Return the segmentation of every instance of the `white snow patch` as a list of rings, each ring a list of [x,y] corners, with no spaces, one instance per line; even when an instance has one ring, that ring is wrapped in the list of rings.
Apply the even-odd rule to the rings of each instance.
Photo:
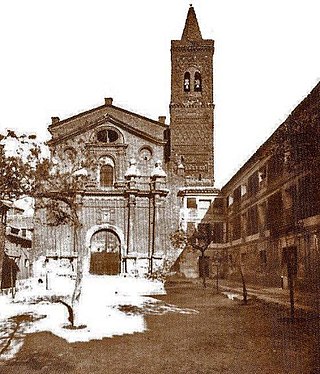
[[[240,295],[235,293],[229,292],[222,292],[223,295],[227,296],[228,299],[232,300],[239,299],[240,297]]]
[[[2,359],[8,359],[14,356],[23,344],[23,339],[26,334],[43,331],[48,331],[70,342],[85,341],[145,331],[147,327],[145,322],[144,315],[149,314],[162,314],[170,312],[187,313],[196,313],[196,311],[179,308],[162,302],[149,296],[165,293],[163,282],[127,276],[100,276],[88,275],[83,278],[79,302],[75,309],[75,329],[70,329],[66,305],[53,301],[60,299],[70,304],[75,281],[70,278],[50,275],[49,280],[39,284],[37,279],[28,279],[17,292],[15,299],[11,299],[9,295],[0,295],[0,353],[6,345],[16,323],[16,318],[21,319],[20,324],[9,345],[5,348],[0,357]]]

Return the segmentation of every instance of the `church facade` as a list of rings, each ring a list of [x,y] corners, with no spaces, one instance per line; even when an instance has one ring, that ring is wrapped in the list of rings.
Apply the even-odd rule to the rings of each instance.
[[[49,145],[52,158],[59,169],[72,175],[85,175],[86,183],[76,194],[78,227],[70,224],[51,225],[47,206],[41,198],[36,202],[33,263],[44,261],[46,267],[59,268],[59,272],[75,272],[81,258],[84,272],[95,274],[124,274],[145,275],[171,267],[180,256],[182,248],[175,248],[170,241],[170,234],[180,229],[186,230],[189,224],[197,225],[219,194],[214,187],[213,154],[213,109],[213,63],[214,41],[203,39],[192,5],[189,10],[181,39],[172,41],[171,50],[172,73],[171,81],[170,125],[165,123],[165,117],[161,117],[156,121],[115,106],[112,98],[106,98],[103,105],[63,120],[53,116],[49,130],[52,136]],[[202,207],[199,214],[194,214],[194,205]]]
[[[319,116],[320,94],[319,83],[275,132],[249,159],[219,192],[214,186],[214,131],[213,69],[214,41],[202,37],[194,9],[190,6],[181,39],[171,41],[171,81],[170,124],[166,124],[165,117],[153,120],[114,105],[112,98],[106,98],[103,105],[63,120],[53,116],[49,130],[52,136],[49,144],[52,158],[57,168],[72,176],[84,176],[85,183],[75,194],[77,225],[66,222],[55,226],[50,223],[50,209],[47,201],[37,200],[34,220],[33,273],[38,276],[47,271],[56,271],[63,275],[77,273],[80,267],[84,273],[99,274],[127,274],[143,276],[172,269],[188,277],[199,277],[199,251],[195,251],[189,246],[176,246],[171,239],[172,234],[184,232],[189,237],[200,224],[210,224],[212,241],[206,251],[209,276],[221,276],[238,280],[245,274],[247,282],[286,287],[291,276],[299,287],[319,289],[320,192],[319,187]]]

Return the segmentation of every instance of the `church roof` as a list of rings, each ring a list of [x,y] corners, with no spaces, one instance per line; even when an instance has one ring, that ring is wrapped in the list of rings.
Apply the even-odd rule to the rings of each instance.
[[[191,4],[188,12],[186,21],[181,40],[185,41],[189,41],[202,40],[202,37],[195,12]]]
[[[165,144],[164,132],[167,127],[167,125],[161,122],[152,120],[121,108],[112,105],[112,99],[108,98],[103,106],[97,107],[60,121],[59,117],[52,117],[53,122],[48,128],[49,132],[51,133],[52,137],[48,144],[52,145],[78,135],[86,131],[90,131],[96,127],[108,122],[122,129],[154,143],[159,144]]]
[[[161,127],[165,128],[169,127],[166,124],[149,118],[144,116],[125,109],[114,105],[112,104],[112,100],[111,98],[111,103],[105,103],[105,105],[104,105],[87,110],[79,113],[67,118],[60,120],[59,117],[52,117],[52,120],[57,119],[52,124],[48,126],[49,131],[50,133],[50,129],[61,126],[61,124],[67,123],[71,121],[76,120],[82,117],[84,117],[91,114],[92,113],[98,112],[102,109],[103,109],[107,107],[111,107],[126,114],[130,115],[145,121],[152,123]],[[104,99],[107,100],[109,99]]]

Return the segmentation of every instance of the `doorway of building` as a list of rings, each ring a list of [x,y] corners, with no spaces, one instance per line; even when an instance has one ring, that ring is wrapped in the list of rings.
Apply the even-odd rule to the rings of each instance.
[[[91,250],[90,263],[90,268],[89,270],[90,274],[101,275],[116,275],[120,273],[121,269],[121,245],[120,240],[116,233],[109,229],[101,229],[93,234],[91,238],[90,245]]]

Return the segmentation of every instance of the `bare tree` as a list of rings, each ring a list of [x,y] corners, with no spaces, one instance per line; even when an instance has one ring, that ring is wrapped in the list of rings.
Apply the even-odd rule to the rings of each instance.
[[[85,155],[81,160],[71,160],[69,168],[64,168],[62,164],[53,159],[43,157],[42,150],[43,145],[39,144],[35,135],[17,135],[14,131],[8,130],[7,134],[0,136],[0,198],[5,199],[16,199],[23,196],[30,196],[36,199],[39,207],[45,208],[49,216],[48,225],[57,226],[68,224],[73,228],[74,243],[75,249],[79,250],[79,232],[81,225],[78,214],[79,204],[79,197],[83,193],[88,178],[86,167],[91,166],[94,162],[89,155]],[[81,289],[81,282],[83,275],[83,259],[79,255],[77,266],[77,271],[74,291],[72,297],[72,307],[79,300]],[[8,142],[14,143],[14,147],[11,146],[9,154],[5,151],[5,147]]]
[[[201,255],[199,258],[199,267],[200,275],[203,281],[203,286],[206,287],[206,278],[210,275],[208,274],[209,268],[207,258],[204,254],[212,240],[213,236],[213,229],[212,224],[208,223],[199,223],[197,228],[195,229],[193,233],[188,239],[189,244],[193,247],[193,249],[201,251]]]

